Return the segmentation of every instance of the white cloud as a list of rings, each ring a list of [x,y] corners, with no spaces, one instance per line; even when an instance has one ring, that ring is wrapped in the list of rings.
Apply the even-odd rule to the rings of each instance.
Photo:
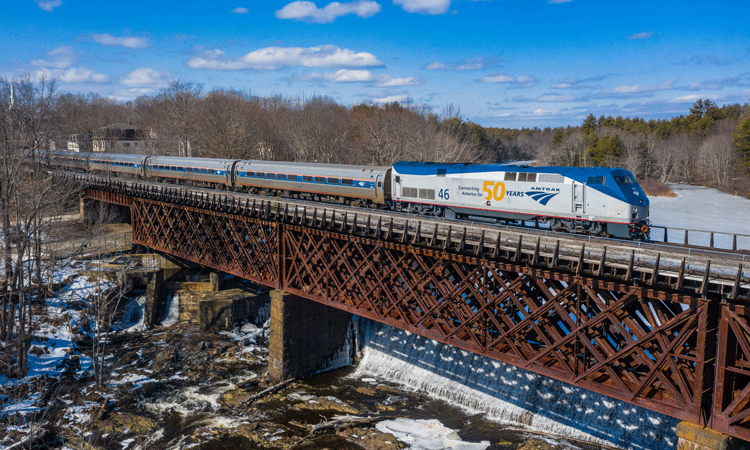
[[[473,59],[466,59],[460,62],[456,68],[456,70],[460,71],[481,70],[496,67],[498,62],[496,58],[477,58]]]
[[[393,4],[401,5],[404,10],[411,13],[428,14],[434,15],[446,13],[450,7],[451,1],[449,0],[393,0]]]
[[[449,65],[436,61],[430,64],[429,64],[424,67],[425,70],[450,70],[452,67]]]
[[[240,70],[250,68],[247,64],[237,59],[231,59],[221,50],[216,49],[204,51],[201,56],[195,56],[189,59],[187,62],[188,67],[195,69],[231,70]]]
[[[376,86],[381,87],[393,87],[414,86],[421,85],[425,82],[421,78],[411,77],[398,78],[394,78],[389,75],[381,75],[376,78]]]
[[[479,81],[483,83],[488,83],[511,84],[520,87],[530,87],[535,85],[538,83],[538,79],[531,75],[527,75],[513,76],[505,74],[498,74],[482,77]]]
[[[107,46],[120,46],[132,49],[141,49],[146,48],[149,44],[148,39],[143,37],[117,37],[106,33],[104,34],[92,34],[92,39],[97,43]]]
[[[54,79],[66,83],[76,83],[85,82],[102,83],[107,81],[107,76],[103,74],[94,72],[93,70],[85,67],[71,67],[65,69],[43,68],[35,72],[36,78]]]
[[[629,40],[648,39],[652,37],[654,35],[650,32],[642,32],[644,33],[639,33],[628,36],[627,39]]]
[[[171,74],[168,72],[161,72],[148,68],[142,68],[133,71],[122,78],[121,77],[120,84],[132,88],[145,88],[153,90],[167,86],[171,79]]]
[[[576,96],[565,96],[557,94],[545,94],[537,97],[536,101],[547,102],[568,102],[576,100]]]
[[[246,14],[250,11],[247,8],[243,7],[237,7],[232,10],[232,13],[239,14]]]
[[[72,47],[68,46],[64,46],[53,49],[46,54],[51,57],[51,61],[43,60],[34,60],[30,62],[30,64],[38,67],[50,67],[58,69],[62,69],[70,67],[74,64],[76,58]]]
[[[337,18],[346,15],[353,14],[363,18],[367,18],[376,14],[380,11],[381,7],[377,2],[370,0],[359,0],[357,1],[348,3],[332,2],[322,8],[318,8],[313,2],[307,1],[295,1],[286,5],[281,9],[275,12],[275,16],[279,19],[293,19],[316,23],[328,23],[332,22]]]
[[[74,67],[76,57],[72,47],[66,46],[62,46],[54,49],[47,53],[51,60],[36,60],[30,61],[30,65],[40,68],[34,73],[37,78],[55,79],[65,83],[75,83],[84,82],[101,83],[106,82],[108,78],[105,74],[97,73],[92,69],[85,67]]]
[[[48,12],[53,12],[54,8],[60,7],[62,3],[62,0],[37,0],[37,3],[40,8]]]
[[[375,103],[391,103],[396,102],[403,103],[407,101],[408,99],[408,95],[404,94],[399,94],[401,95],[395,95],[384,97],[378,98],[374,98],[371,100]]]
[[[691,104],[702,97],[699,95],[686,95],[684,96],[678,97],[673,99],[668,102],[672,103],[689,103]]]
[[[671,79],[657,85],[641,85],[637,84],[631,85],[621,85],[605,91],[602,93],[607,94],[638,94],[663,90],[672,89],[676,79]]]
[[[384,65],[374,55],[364,52],[357,52],[347,49],[342,49],[334,45],[325,45],[317,47],[304,48],[298,47],[269,47],[253,51],[238,59],[229,58],[220,50],[205,51],[202,55],[190,58],[187,62],[188,66],[195,69],[235,70],[244,69],[267,70],[276,70],[287,67],[298,66],[316,68],[347,68],[376,67]]]
[[[549,88],[556,89],[599,89],[602,87],[598,84],[586,84],[589,83],[598,82],[603,80],[609,77],[611,75],[599,75],[581,79],[577,78],[568,78],[556,83],[552,83]]]
[[[367,70],[351,70],[343,69],[336,72],[327,74],[325,75],[325,79],[331,82],[341,83],[362,82],[370,82],[374,80],[373,74]]]

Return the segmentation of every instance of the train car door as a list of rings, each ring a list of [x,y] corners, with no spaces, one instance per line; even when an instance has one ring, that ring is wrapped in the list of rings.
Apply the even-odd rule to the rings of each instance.
[[[575,214],[585,214],[585,184],[577,183],[573,180],[572,191],[572,212]]]

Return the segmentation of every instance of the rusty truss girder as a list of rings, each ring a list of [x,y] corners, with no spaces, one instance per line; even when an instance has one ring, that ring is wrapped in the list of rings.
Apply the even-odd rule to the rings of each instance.
[[[179,195],[174,202],[159,201],[156,193],[151,198],[131,197],[134,242],[313,300],[656,411],[750,440],[750,311],[739,305],[748,299],[738,281],[726,291],[709,291],[707,277],[688,286],[681,269],[677,278],[665,278],[659,270],[659,258],[651,272],[634,272],[633,263],[620,267],[604,264],[604,253],[599,262],[585,261],[583,246],[578,257],[563,259],[556,247],[554,253],[525,248],[519,238],[517,245],[502,246],[499,234],[490,251],[483,232],[478,242],[468,243],[465,229],[460,239],[448,232],[420,233],[420,225],[385,223],[326,213],[283,209],[270,202],[252,203]],[[112,202],[93,190],[90,197]]]
[[[259,283],[276,288],[280,287],[278,269],[278,246],[280,229],[278,223],[264,220],[246,220],[242,217],[190,207],[173,205],[139,198],[132,206],[133,228],[133,242],[140,244]]]
[[[714,379],[703,363],[711,342],[704,339],[710,308],[708,303],[680,295],[518,264],[450,253],[299,226],[286,226],[284,231],[283,290],[554,378],[693,422],[701,423],[701,410],[709,400],[703,394]]]
[[[730,305],[724,304],[721,309],[721,317],[719,328],[720,351],[717,358],[716,392],[714,398],[714,420],[711,426],[746,440],[750,440],[750,310],[744,305]]]

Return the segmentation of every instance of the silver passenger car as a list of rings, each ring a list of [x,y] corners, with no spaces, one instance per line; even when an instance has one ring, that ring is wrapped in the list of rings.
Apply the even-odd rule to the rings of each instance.
[[[253,188],[281,190],[307,195],[319,195],[336,197],[361,199],[378,204],[385,204],[385,193],[389,192],[390,180],[388,167],[377,167],[349,165],[242,160],[238,162],[235,168],[235,186],[239,188]]]
[[[126,154],[90,153],[89,162],[89,168],[92,172],[109,173],[123,173],[130,174],[134,176],[144,176],[144,169],[146,156],[142,155]]]
[[[64,168],[78,170],[88,170],[88,162],[90,153],[82,153],[59,151],[49,152],[44,154],[42,157],[49,158],[49,163],[52,165]]]
[[[198,183],[204,183],[212,185],[223,185],[228,187],[232,187],[232,173],[233,167],[237,162],[237,160],[223,160],[207,158],[191,158],[159,156],[147,157],[146,176],[150,178],[165,178],[181,180],[189,180]]]

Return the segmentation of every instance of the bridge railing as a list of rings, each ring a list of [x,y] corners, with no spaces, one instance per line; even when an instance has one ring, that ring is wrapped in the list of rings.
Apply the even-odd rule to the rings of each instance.
[[[737,251],[750,251],[750,234],[732,233],[705,230],[689,229],[676,227],[656,226],[652,226],[651,235],[651,240],[657,242],[678,243],[709,248],[723,249]]]

